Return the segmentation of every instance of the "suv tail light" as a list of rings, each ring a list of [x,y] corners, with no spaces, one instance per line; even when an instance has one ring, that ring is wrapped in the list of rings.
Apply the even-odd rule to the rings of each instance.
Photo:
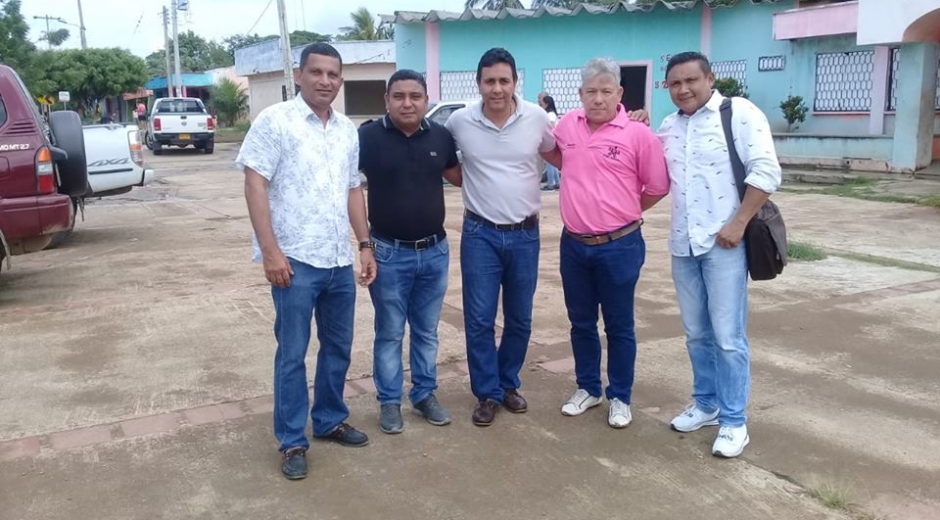
[[[55,175],[55,171],[52,153],[48,147],[42,147],[37,151],[36,158],[36,166],[37,186],[39,194],[45,194],[54,193],[56,190]]]
[[[140,167],[143,167],[144,158],[141,145],[139,139],[138,132],[128,132],[128,141],[131,157],[134,163]]]
[[[215,123],[214,118],[211,116],[207,118],[207,129],[211,131],[212,130],[214,130]]]
[[[162,129],[161,121],[159,118],[155,118],[154,117],[153,122],[154,131],[161,131]]]

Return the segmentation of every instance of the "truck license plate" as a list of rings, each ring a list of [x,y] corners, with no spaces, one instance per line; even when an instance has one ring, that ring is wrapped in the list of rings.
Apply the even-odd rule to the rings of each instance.
[[[182,140],[189,140],[190,138],[190,134],[179,134],[179,139]]]

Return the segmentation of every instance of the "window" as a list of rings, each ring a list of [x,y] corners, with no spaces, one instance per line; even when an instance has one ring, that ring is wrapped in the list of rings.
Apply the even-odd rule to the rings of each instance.
[[[458,105],[454,105],[443,107],[437,111],[431,116],[430,120],[443,126],[452,113],[459,109],[464,107],[465,105],[460,104]]]
[[[733,78],[738,81],[744,91],[747,92],[747,60],[737,60],[733,61],[717,61],[711,63],[713,73],[716,79]]]
[[[760,57],[758,61],[758,72],[781,71],[785,70],[786,62],[786,56],[780,55],[775,56],[768,56]]]
[[[471,71],[459,71],[441,72],[440,77],[441,99],[445,101],[464,100],[474,100],[480,98],[478,86],[476,80],[476,70]],[[523,97],[524,70],[517,69],[518,79],[515,92],[519,97]]]
[[[384,100],[385,88],[385,82],[381,80],[376,81],[346,81],[344,85],[345,115],[350,116],[374,116],[386,113]]]
[[[1,96],[0,98],[0,126],[4,125],[6,123],[7,119],[7,114],[3,100]]]
[[[571,110],[580,108],[582,105],[579,95],[579,88],[581,84],[581,70],[577,68],[560,68],[556,69],[543,69],[543,90],[549,94],[555,102],[556,109],[559,116]]]
[[[886,109],[890,111],[896,111],[898,102],[898,75],[900,68],[900,48],[892,48],[890,52],[889,79],[889,89]],[[940,67],[938,69],[937,87],[935,97],[935,109],[940,111]]]
[[[194,99],[170,99],[161,101],[157,106],[156,113],[161,114],[190,113],[205,113],[205,109],[201,101]]]
[[[873,85],[872,76],[874,50],[817,54],[815,99],[814,110],[819,112],[870,111],[872,102],[871,95]]]

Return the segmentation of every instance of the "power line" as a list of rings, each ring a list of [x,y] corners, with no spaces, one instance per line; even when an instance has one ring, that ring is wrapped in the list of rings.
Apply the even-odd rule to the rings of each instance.
[[[273,0],[269,0],[267,4],[264,9],[255,22],[251,27],[245,34],[249,36],[264,16],[266,12],[273,2]]]

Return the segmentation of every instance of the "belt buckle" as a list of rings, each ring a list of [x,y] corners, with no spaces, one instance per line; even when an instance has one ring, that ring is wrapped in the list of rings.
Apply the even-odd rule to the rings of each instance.
[[[415,250],[422,250],[426,249],[431,246],[430,242],[430,238],[424,238],[414,242],[414,246]]]

